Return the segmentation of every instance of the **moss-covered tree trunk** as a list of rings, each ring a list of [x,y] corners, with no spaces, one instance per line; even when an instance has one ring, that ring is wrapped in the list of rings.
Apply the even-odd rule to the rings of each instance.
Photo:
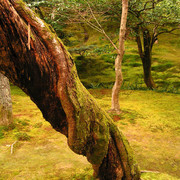
[[[6,77],[1,73],[0,74],[0,125],[7,126],[11,124],[12,124],[13,120],[12,113],[12,103],[10,90],[10,86],[8,78]]]
[[[61,41],[54,32],[51,32],[50,28],[29,9],[19,0],[0,0],[0,71],[4,74],[16,85],[20,87],[23,91],[31,97],[41,111],[45,119],[50,122],[53,128],[65,135],[67,139],[69,147],[76,153],[86,156],[88,160],[92,165],[94,170],[94,175],[100,179],[114,180],[125,179],[140,179],[140,175],[138,167],[135,161],[130,147],[125,137],[120,132],[111,119],[99,106],[96,101],[83,86],[79,80],[74,62]]]

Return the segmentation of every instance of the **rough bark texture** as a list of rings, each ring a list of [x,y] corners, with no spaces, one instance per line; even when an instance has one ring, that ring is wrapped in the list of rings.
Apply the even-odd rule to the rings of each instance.
[[[20,0],[0,0],[0,71],[4,74],[15,84],[20,87],[23,91],[27,93],[40,109],[45,119],[50,122],[54,129],[66,135],[69,147],[76,153],[86,156],[88,160],[92,165],[94,169],[94,175],[100,179],[114,180],[123,179],[140,179],[140,175],[138,167],[134,159],[132,151],[125,137],[119,131],[111,119],[99,106],[96,101],[83,86],[79,80],[74,62],[62,43],[55,33],[51,31],[49,27],[40,19]],[[28,47],[28,23],[31,28],[30,41],[30,50]]]
[[[143,45],[144,47],[142,49],[142,45],[140,35],[139,28],[137,28],[136,31],[136,39],[138,47],[139,54],[141,58],[143,65],[144,77],[144,81],[146,85],[149,89],[154,89],[156,86],[153,80],[151,73],[152,55],[152,49],[153,45],[156,40],[152,34],[152,38],[148,30],[146,29],[143,30]]]
[[[10,87],[8,78],[4,76],[4,75],[0,73],[0,125],[6,126],[10,125],[13,121],[12,112],[12,102],[11,98]]]
[[[119,93],[123,80],[122,69],[121,67],[125,49],[124,46],[126,31],[126,26],[128,10],[128,0],[122,0],[122,11],[121,20],[119,36],[119,53],[115,61],[115,68],[116,76],[115,83],[112,90],[112,104],[111,111],[113,111],[117,113],[120,113],[119,97]]]

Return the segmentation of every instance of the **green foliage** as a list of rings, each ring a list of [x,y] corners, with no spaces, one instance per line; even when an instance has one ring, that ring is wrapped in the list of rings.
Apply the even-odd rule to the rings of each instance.
[[[157,22],[158,24],[162,23],[160,24],[166,24],[164,23],[171,24],[175,24],[175,23],[179,24],[180,22],[179,18],[180,12],[180,1],[178,0],[175,4],[173,0],[162,0],[164,1],[160,1],[152,12],[153,13],[148,15],[150,16],[148,16],[153,22]]]
[[[179,28],[180,21],[179,17],[180,13],[180,1],[177,1],[175,4],[173,0],[163,0],[159,1],[149,0],[151,1],[146,0],[140,1],[142,0],[131,0],[129,6],[129,10],[128,23],[129,27],[132,31],[132,35],[136,36],[137,34],[137,29],[138,29],[142,32],[138,35],[142,36],[144,30],[148,30],[150,32],[151,38],[157,37],[155,39],[161,34],[165,33],[169,33]],[[152,46],[154,42],[155,41],[152,41]]]
[[[140,25],[145,26],[155,24],[155,26],[163,25],[163,28],[165,28],[165,25],[169,25],[171,24],[173,25],[177,23],[178,24],[180,23],[179,20],[180,8],[179,10],[180,4],[179,0],[175,3],[174,4],[173,0],[165,0],[157,1],[149,0],[151,1],[145,0],[131,0],[129,6],[130,13],[129,15],[129,19],[130,21],[132,17],[134,21],[135,19],[143,23]],[[141,19],[138,17],[138,15],[141,15]],[[134,13],[131,12],[133,11]]]

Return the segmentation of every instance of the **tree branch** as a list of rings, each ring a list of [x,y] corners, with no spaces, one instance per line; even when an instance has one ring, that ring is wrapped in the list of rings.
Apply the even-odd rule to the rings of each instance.
[[[89,3],[87,2],[88,5],[90,10],[91,14],[98,25],[104,35],[109,41],[116,50],[118,55],[120,53],[118,48],[117,47],[106,33],[101,25],[94,14],[91,7]]]
[[[89,21],[80,13],[80,10],[79,13],[80,17],[84,20],[84,22],[92,28],[101,33],[103,33],[101,29],[100,28]]]
[[[138,47],[138,51],[141,58],[142,59],[144,55],[142,47],[142,45],[139,32],[139,28],[138,26],[135,30],[136,34],[136,40]]]
[[[176,30],[180,29],[180,27],[176,28],[174,28],[168,31],[168,30],[157,33],[156,37],[160,35],[160,34],[171,33]]]
[[[150,0],[148,1],[144,4],[144,8],[138,11],[139,13],[143,11],[150,10],[155,8],[155,4],[156,5],[160,2],[164,0],[157,0],[157,2],[154,1],[154,0]],[[152,6],[148,8],[146,8],[146,7],[148,3],[152,3]]]

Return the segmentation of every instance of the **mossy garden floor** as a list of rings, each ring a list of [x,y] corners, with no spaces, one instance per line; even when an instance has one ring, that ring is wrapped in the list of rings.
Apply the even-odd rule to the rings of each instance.
[[[65,137],[51,128],[51,127],[43,118],[39,110],[25,94],[16,87],[12,86],[13,111],[14,115],[14,125],[8,128],[0,127],[0,180],[27,180],[25,179],[42,180],[46,179],[55,180],[86,180],[93,179],[91,166],[83,156],[76,155],[68,148]],[[122,114],[120,115],[110,114],[116,123],[128,139],[134,151],[137,160],[142,170],[154,171],[156,172],[143,173],[141,177],[145,180],[173,180],[180,179],[180,174],[179,170],[180,164],[180,138],[179,134],[180,113],[180,108],[179,104],[180,100],[180,94],[160,93],[152,91],[142,91],[122,90],[120,96]],[[111,94],[111,90],[105,89],[90,90],[90,91],[105,110],[110,110]],[[9,145],[14,144],[12,143],[16,142],[13,148],[13,152],[12,155]]]

